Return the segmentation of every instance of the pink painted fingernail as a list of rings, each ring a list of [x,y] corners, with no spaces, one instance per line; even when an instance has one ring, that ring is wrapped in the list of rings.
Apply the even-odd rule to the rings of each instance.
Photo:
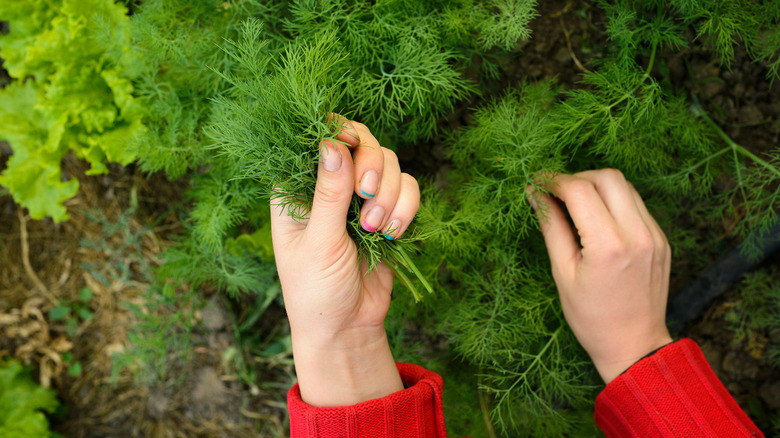
[[[328,171],[333,172],[338,171],[341,167],[342,162],[341,155],[335,148],[335,146],[329,141],[323,141],[321,145],[320,154],[320,160],[322,161],[324,169]]]
[[[363,228],[370,232],[376,232],[380,226],[385,213],[385,209],[381,206],[377,206],[372,207],[365,215],[362,224]]]

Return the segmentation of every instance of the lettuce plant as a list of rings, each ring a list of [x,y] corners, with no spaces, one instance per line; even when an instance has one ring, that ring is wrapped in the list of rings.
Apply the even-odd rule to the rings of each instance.
[[[15,361],[0,361],[0,436],[7,438],[46,438],[54,436],[49,430],[49,423],[44,412],[53,413],[59,405],[54,391],[43,388],[32,380],[29,370],[25,369],[21,364]]]
[[[129,42],[127,9],[111,0],[22,0],[0,3],[0,19],[10,21],[10,32],[0,38],[0,54],[5,60],[5,67],[15,81],[0,91],[0,139],[8,140],[14,152],[0,178],[0,185],[6,186],[16,201],[28,209],[32,218],[39,219],[48,216],[59,222],[68,218],[63,202],[74,196],[78,188],[78,180],[62,177],[61,162],[68,151],[92,165],[87,174],[106,174],[108,161],[127,165],[136,159],[135,151],[129,147],[129,140],[144,130],[141,120],[142,111],[133,94],[134,61]]]

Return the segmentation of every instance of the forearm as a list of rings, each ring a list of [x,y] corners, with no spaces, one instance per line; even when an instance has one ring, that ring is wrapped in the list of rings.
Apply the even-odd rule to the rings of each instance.
[[[293,354],[302,399],[311,406],[320,407],[349,406],[369,400],[385,397],[404,388],[389,346],[384,328],[380,329],[355,331],[332,337],[312,335],[305,336],[293,334]]]

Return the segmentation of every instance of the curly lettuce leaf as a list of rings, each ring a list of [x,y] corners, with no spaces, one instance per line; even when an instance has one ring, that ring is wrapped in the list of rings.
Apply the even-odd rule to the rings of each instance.
[[[4,364],[0,363],[0,436],[6,438],[44,438],[52,436],[47,418],[42,411],[53,413],[59,404],[54,391],[43,388],[33,381],[28,371],[23,368],[18,362],[12,361]]]
[[[129,20],[125,7],[108,0],[21,0],[13,2],[0,2],[0,19],[9,19],[11,32],[0,39],[0,56],[6,59],[9,72],[17,81],[0,92],[0,139],[8,140],[14,152],[5,171],[0,176],[0,185],[6,186],[17,202],[28,208],[32,217],[38,220],[50,215],[57,223],[69,218],[63,202],[75,195],[78,189],[78,180],[62,181],[61,160],[70,151],[90,164],[89,175],[107,173],[107,162],[128,164],[136,159],[136,140],[145,130],[141,120],[145,112],[133,95],[134,62],[130,42]]]
[[[51,216],[57,222],[68,218],[63,202],[76,195],[79,185],[77,180],[62,182],[60,163],[67,150],[62,138],[65,131],[65,115],[53,118],[37,108],[37,92],[32,81],[25,84],[14,82],[6,87],[0,95],[0,136],[8,140],[14,151],[7,168],[0,177],[0,184],[8,188],[17,202],[28,208],[32,218],[41,219],[46,216]]]

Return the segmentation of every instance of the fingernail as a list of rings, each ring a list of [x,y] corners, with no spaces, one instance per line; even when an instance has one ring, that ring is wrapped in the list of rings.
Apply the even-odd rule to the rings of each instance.
[[[384,237],[389,240],[394,240],[397,238],[393,235],[397,235],[399,230],[400,230],[400,222],[394,219],[389,224],[386,228],[386,232],[384,233]]]
[[[375,170],[370,170],[364,173],[361,179],[360,186],[360,192],[367,197],[372,198],[376,195],[377,190],[379,181],[378,174]]]
[[[538,210],[538,206],[536,201],[531,197],[529,197],[531,196],[527,197],[528,201],[531,205],[535,212],[536,211]]]
[[[323,164],[324,169],[328,171],[333,172],[337,171],[341,168],[342,160],[341,155],[329,141],[323,141],[321,145],[320,152],[320,158]]]
[[[535,188],[534,187],[530,185],[526,187],[526,193],[528,194],[527,199],[531,205],[535,212],[536,211],[538,210],[538,206],[536,201],[533,197],[533,196],[535,192]]]
[[[381,206],[375,206],[366,213],[362,223],[363,228],[370,232],[374,232],[378,230],[379,226],[380,226],[385,213],[385,209]]]

